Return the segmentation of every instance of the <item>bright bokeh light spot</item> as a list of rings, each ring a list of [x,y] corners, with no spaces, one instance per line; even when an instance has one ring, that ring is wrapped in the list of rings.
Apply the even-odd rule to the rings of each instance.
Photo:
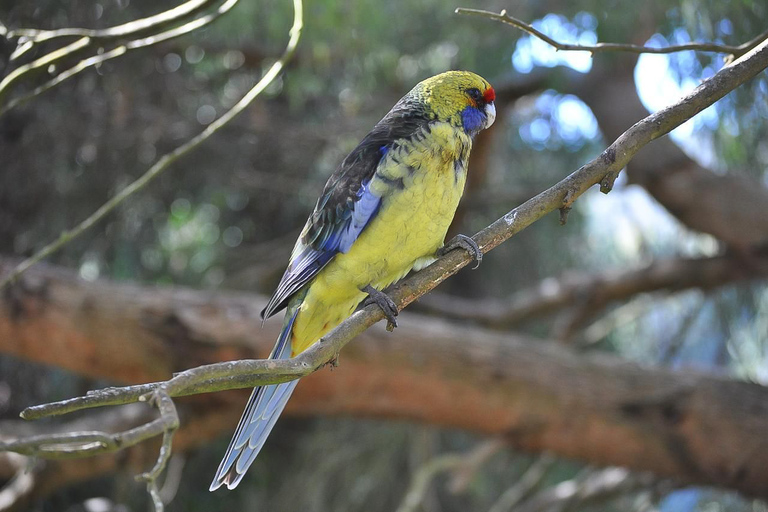
[[[639,57],[634,76],[639,97],[646,108],[652,112],[658,111],[674,103],[694,90],[700,82],[690,77],[695,68],[695,52],[682,52],[675,55],[676,63],[675,71],[670,64],[671,56],[660,54],[643,54]],[[670,136],[692,157],[704,165],[713,165],[715,158],[711,146],[695,135],[703,127],[713,128],[719,121],[717,106],[713,105],[671,132]],[[680,44],[690,41],[686,31],[678,30],[673,35],[672,44]],[[662,47],[670,45],[665,38],[656,34],[646,44],[650,46]],[[678,81],[677,72],[686,78]],[[711,74],[712,70],[705,69],[705,75]]]
[[[591,254],[607,256],[623,263],[643,264],[649,255],[680,254],[700,257],[716,255],[719,250],[719,245],[715,239],[709,235],[692,232],[682,225],[641,187],[626,185],[626,176],[622,172],[613,191],[607,195],[600,194],[594,190],[586,194],[583,200],[576,203],[586,218],[588,235],[587,242],[588,248]],[[598,268],[606,262],[596,258],[594,262]]]
[[[558,94],[552,91],[545,91],[536,98],[533,104],[534,108],[523,114],[523,118],[519,120],[519,134],[523,141],[535,149],[540,150],[545,148],[556,149],[563,146],[568,149],[575,150],[580,148],[589,141],[595,140],[599,135],[599,129],[597,121],[588,106],[575,96]]]
[[[533,141],[540,143],[546,142],[549,138],[551,132],[550,127],[548,122],[541,118],[537,118],[530,123],[529,130],[530,135]]]
[[[571,95],[565,95],[559,102],[553,112],[554,117],[558,125],[558,131],[562,138],[570,143],[583,139],[591,140],[597,137],[599,132],[597,121],[592,112],[583,102],[576,97]]]
[[[524,36],[518,41],[515,51],[512,56],[512,64],[518,72],[529,73],[536,66],[552,67],[563,65],[583,73],[589,72],[592,65],[592,58],[590,52],[572,51],[558,51],[547,43],[533,36]],[[531,25],[538,30],[548,35],[558,42],[585,45],[594,45],[597,41],[595,30],[597,23],[593,15],[581,12],[575,18],[575,23],[560,15],[550,14],[539,20],[534,21]]]

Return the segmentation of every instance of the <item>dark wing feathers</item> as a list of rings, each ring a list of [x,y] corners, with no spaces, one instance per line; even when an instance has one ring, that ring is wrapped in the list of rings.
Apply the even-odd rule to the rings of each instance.
[[[408,139],[418,134],[431,120],[418,100],[404,96],[344,160],[328,180],[312,214],[309,218],[287,268],[277,288],[261,315],[264,319],[276,313],[286,306],[292,295],[308,282],[339,252],[346,252],[378,210],[379,200],[368,191],[367,186],[383,156],[402,139]]]

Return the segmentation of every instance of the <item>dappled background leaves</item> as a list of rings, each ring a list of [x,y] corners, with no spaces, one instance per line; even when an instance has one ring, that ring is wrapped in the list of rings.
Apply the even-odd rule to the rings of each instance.
[[[497,84],[519,81],[538,72],[566,68],[577,74],[591,71],[592,60],[584,53],[555,52],[536,39],[483,20],[457,17],[446,2],[317,0],[307,5],[305,37],[291,66],[246,113],[50,261],[76,269],[84,280],[101,278],[213,288],[239,288],[269,293],[280,275],[293,243],[325,180],[342,158],[404,92],[424,77],[452,68],[472,69]],[[235,103],[280,53],[290,21],[290,4],[279,0],[242,1],[233,12],[197,33],[104,63],[0,118],[0,254],[27,255],[78,222],[167,152],[205,127]],[[257,504],[264,510],[395,510],[415,471],[430,458],[444,452],[470,450],[479,440],[463,433],[438,431],[421,426],[345,419],[283,420],[238,492],[210,494],[204,491],[227,439],[189,456],[172,510],[235,509]],[[564,273],[639,266],[663,257],[713,255],[725,249],[714,237],[689,231],[639,187],[628,185],[623,176],[611,196],[589,193],[575,205],[565,228],[551,215],[490,255],[478,272],[464,272],[441,287],[440,293],[501,298]],[[645,363],[700,367],[768,384],[768,292],[762,283],[708,291],[639,295],[585,324],[577,336],[588,350],[608,350]],[[569,87],[569,75],[552,74],[539,91],[502,106],[490,140],[481,180],[469,190],[454,232],[472,233],[596,155],[604,145],[597,118]],[[765,3],[704,0],[640,2],[467,2],[461,6],[507,9],[558,39],[591,44],[598,40],[666,45],[704,39],[738,45],[764,29],[768,15]],[[699,163],[719,173],[744,174],[768,184],[768,83],[764,74],[673,133],[673,139]],[[162,7],[133,0],[13,2],[0,1],[0,19],[10,28],[106,27],[157,12]],[[636,72],[636,87],[647,108],[662,108],[723,66],[723,56],[689,53],[641,57]],[[74,395],[103,384],[2,356],[0,412],[10,418],[27,404]],[[533,456],[504,452],[491,458],[460,497],[450,494],[440,479],[423,502],[424,511],[484,510],[530,466]],[[762,506],[726,493],[693,489],[665,495],[637,493],[593,506],[594,510],[640,510],[646,502],[663,510],[766,510]],[[34,510],[77,510],[86,498],[104,494],[136,511],[146,506],[127,472],[64,491],[34,505]],[[562,460],[546,475],[541,488],[575,476],[582,467]],[[521,328],[544,337],[552,333],[551,321],[532,321]],[[621,65],[627,58],[602,54],[596,58]]]

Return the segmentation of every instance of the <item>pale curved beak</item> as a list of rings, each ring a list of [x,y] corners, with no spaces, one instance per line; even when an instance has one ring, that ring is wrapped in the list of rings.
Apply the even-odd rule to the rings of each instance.
[[[494,102],[490,102],[485,105],[484,112],[486,117],[486,121],[484,126],[487,130],[494,122],[496,117],[496,110]]]

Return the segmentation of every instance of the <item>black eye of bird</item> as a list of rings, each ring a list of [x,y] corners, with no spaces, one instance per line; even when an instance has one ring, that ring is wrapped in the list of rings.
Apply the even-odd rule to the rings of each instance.
[[[466,91],[470,98],[477,102],[477,101],[481,100],[483,96],[479,89],[475,88],[471,88]]]

